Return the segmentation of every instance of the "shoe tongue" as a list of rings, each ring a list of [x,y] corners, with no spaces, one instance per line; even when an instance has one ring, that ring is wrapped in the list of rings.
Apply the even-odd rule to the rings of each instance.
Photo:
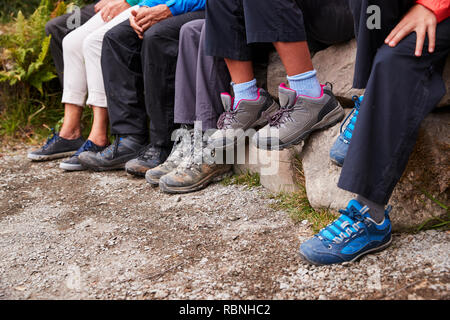
[[[233,103],[233,99],[230,94],[226,93],[222,93],[221,95],[222,103],[226,112],[228,112],[232,109]]]
[[[352,207],[353,207],[359,211],[362,211],[360,210],[364,207],[356,200],[355,199],[351,200],[348,204],[347,208],[350,209]]]
[[[283,84],[279,86],[279,96],[280,104],[281,108],[290,107],[294,105],[297,98],[297,92],[293,90],[288,88]]]

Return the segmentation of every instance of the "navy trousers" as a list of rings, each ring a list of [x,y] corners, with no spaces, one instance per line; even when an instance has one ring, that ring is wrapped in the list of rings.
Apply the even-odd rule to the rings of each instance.
[[[254,0],[208,0],[206,14],[206,55],[245,61],[253,60],[253,51],[249,44],[258,43],[289,42],[306,41],[315,43],[316,50],[321,49],[329,45],[349,40],[354,36],[353,21],[347,0],[272,0],[268,1]]]
[[[366,87],[366,91],[338,185],[342,189],[361,195],[374,202],[381,204],[387,204],[396,185],[402,176],[416,141],[421,122],[436,106],[446,92],[442,76],[445,61],[450,51],[450,18],[437,25],[436,48],[433,54],[428,53],[428,42],[426,42],[422,57],[415,57],[416,34],[412,33],[393,48],[383,44],[385,38],[400,20],[403,15],[411,7],[411,1],[403,1],[380,0],[376,1],[360,0],[351,0],[350,4],[355,17],[358,45],[355,81],[355,86],[359,88]],[[374,3],[380,6],[383,17],[382,30],[370,30],[366,28],[367,6]]]

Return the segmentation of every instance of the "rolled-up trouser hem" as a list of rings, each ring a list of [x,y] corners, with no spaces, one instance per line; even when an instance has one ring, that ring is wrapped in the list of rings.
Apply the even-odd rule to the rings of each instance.
[[[86,105],[86,93],[78,92],[70,92],[66,89],[63,94],[62,101],[63,104],[71,104],[83,107]]]
[[[107,104],[105,92],[99,92],[93,91],[95,92],[90,91],[89,94],[86,104],[91,106],[107,108]]]

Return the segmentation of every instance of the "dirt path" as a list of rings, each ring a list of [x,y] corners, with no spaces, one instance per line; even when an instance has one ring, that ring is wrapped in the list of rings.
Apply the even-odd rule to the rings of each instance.
[[[113,298],[142,299],[208,298],[301,299],[433,298],[450,299],[450,233],[429,231],[415,235],[396,235],[392,246],[386,251],[346,266],[312,267],[305,265],[297,256],[298,245],[312,234],[307,225],[293,223],[286,213],[270,209],[267,191],[262,188],[247,189],[241,186],[226,187],[218,184],[196,194],[180,196],[167,196],[147,186],[143,181],[128,177],[124,172],[106,173],[64,173],[59,170],[57,161],[39,164],[27,162],[24,147],[15,153],[0,156],[0,299],[109,299]]]

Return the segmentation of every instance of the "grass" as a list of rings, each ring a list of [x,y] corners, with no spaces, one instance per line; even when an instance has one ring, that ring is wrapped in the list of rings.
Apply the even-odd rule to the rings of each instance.
[[[427,230],[436,229],[450,230],[450,213],[449,206],[444,204],[440,201],[435,198],[428,192],[424,190],[420,191],[430,200],[439,207],[445,210],[446,210],[446,214],[442,217],[438,217],[429,219],[424,222],[420,225],[419,225],[415,231],[420,232],[418,231],[423,231]]]
[[[306,220],[310,223],[312,228],[315,233],[335,220],[337,216],[328,208],[319,209],[317,210],[312,207],[308,199],[305,184],[305,179],[302,167],[301,160],[297,158],[295,161],[294,166],[296,170],[297,178],[298,191],[293,193],[288,193],[284,192],[270,196],[270,198],[276,200],[276,202],[270,206],[276,210],[283,210],[287,212],[292,220],[297,223]]]
[[[258,175],[257,173],[254,174],[249,171],[245,171],[247,172],[238,175],[234,175],[230,177],[225,178],[221,183],[225,186],[236,185],[244,185],[248,187],[249,188],[257,187],[261,186],[259,173]]]

